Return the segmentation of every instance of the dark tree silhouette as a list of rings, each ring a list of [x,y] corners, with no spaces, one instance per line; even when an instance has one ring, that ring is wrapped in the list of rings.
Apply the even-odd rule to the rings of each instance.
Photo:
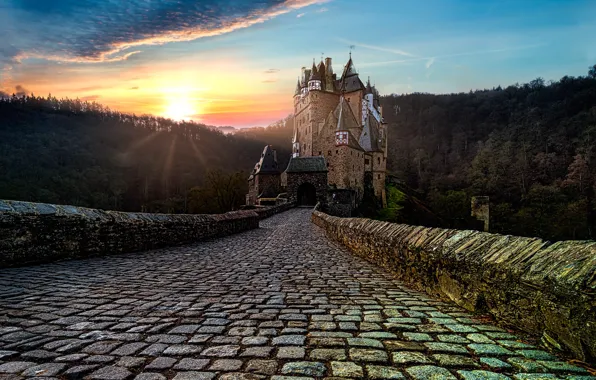
[[[58,99],[50,95],[44,98],[33,95],[19,96],[15,95],[0,98],[0,199],[8,199],[67,204],[106,209],[159,212],[189,212],[189,192],[192,188],[205,186],[208,182],[208,171],[219,170],[222,176],[244,170],[246,178],[267,142],[241,135],[225,135],[213,127],[191,122],[178,122],[154,116],[138,116],[116,112],[94,102],[84,102],[77,99]],[[212,212],[223,212],[239,205],[235,198]],[[280,157],[287,160],[291,151],[281,145],[278,149]],[[198,213],[203,209],[195,208]]]

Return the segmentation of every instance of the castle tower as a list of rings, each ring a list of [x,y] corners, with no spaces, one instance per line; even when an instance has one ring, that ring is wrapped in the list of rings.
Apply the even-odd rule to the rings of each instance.
[[[386,157],[386,127],[382,119],[378,93],[368,80],[366,86],[362,83],[351,56],[343,69],[339,79],[333,72],[331,57],[318,63],[314,60],[309,68],[303,66],[294,96],[294,128],[292,142],[292,158],[299,159],[315,156],[323,156],[328,166],[328,183],[331,188],[346,191],[353,191],[356,199],[361,199],[364,193],[365,182],[374,188],[374,194],[381,199],[384,192]]]

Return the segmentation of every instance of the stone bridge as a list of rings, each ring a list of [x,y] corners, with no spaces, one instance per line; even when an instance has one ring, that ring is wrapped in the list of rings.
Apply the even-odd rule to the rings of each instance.
[[[65,379],[277,379],[365,378],[376,379],[457,379],[468,380],[501,379],[555,379],[582,380],[593,379],[586,370],[523,341],[509,331],[478,319],[453,304],[440,301],[408,288],[391,273],[360,258],[326,237],[323,229],[311,223],[311,209],[293,209],[261,221],[261,228],[222,238],[175,248],[166,248],[139,253],[80,259],[0,270],[0,378],[12,379],[39,377]]]

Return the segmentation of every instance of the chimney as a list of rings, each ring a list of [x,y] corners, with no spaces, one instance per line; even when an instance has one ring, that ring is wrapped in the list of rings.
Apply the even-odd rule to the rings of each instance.
[[[330,75],[333,73],[332,68],[332,58],[328,57],[326,58],[325,59],[326,74],[328,75]]]

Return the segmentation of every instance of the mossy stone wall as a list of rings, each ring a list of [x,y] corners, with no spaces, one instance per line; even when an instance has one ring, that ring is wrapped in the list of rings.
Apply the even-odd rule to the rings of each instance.
[[[543,342],[570,352],[579,359],[589,362],[596,360],[596,241],[568,241],[553,243],[536,238],[507,236],[476,231],[419,227],[360,218],[338,218],[314,210],[311,220],[324,229],[329,237],[343,244],[356,254],[393,272],[403,281],[432,295],[450,299],[470,311],[488,312],[502,322],[542,338]]]

